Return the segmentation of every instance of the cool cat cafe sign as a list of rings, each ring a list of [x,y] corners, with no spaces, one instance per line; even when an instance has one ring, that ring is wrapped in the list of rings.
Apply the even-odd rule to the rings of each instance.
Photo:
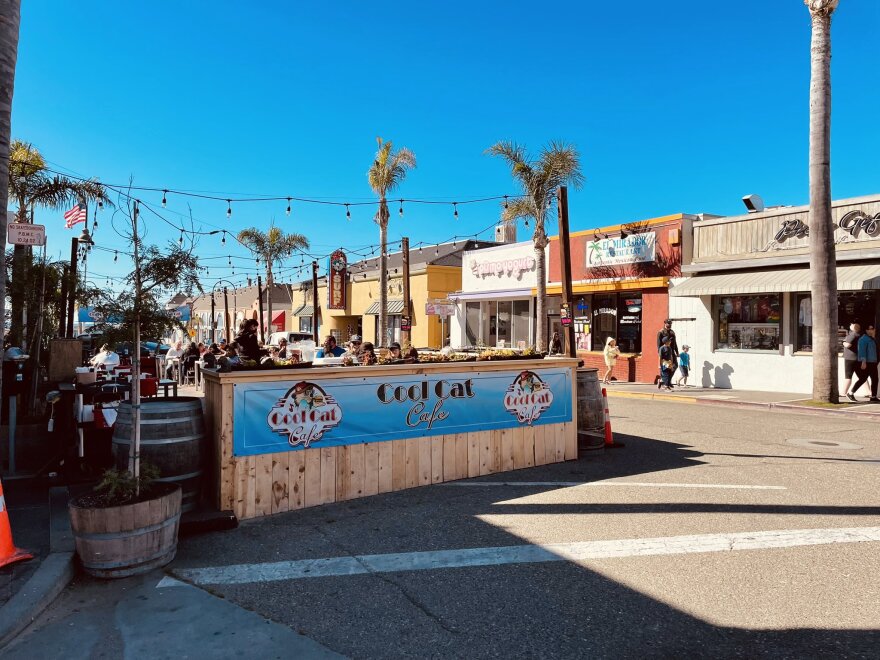
[[[323,380],[319,378],[295,382],[243,383],[235,385],[233,451],[237,457],[328,446],[338,446],[457,433],[472,432],[539,424],[555,424],[572,421],[570,369],[551,369],[455,373],[420,376],[383,377],[379,382],[361,377]]]

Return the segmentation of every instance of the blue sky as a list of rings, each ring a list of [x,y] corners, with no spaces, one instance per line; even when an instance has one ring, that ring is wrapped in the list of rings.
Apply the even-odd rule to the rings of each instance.
[[[423,3],[152,2],[142,3],[38,1],[24,3],[13,115],[13,136],[35,143],[54,167],[109,182],[223,193],[287,195],[355,202],[372,198],[366,178],[378,135],[414,150],[419,163],[396,196],[450,201],[516,192],[504,164],[482,154],[495,140],[514,139],[535,150],[552,138],[571,142],[581,150],[586,186],[570,193],[572,231],[679,212],[741,213],[743,194],[760,193],[768,204],[800,204],[808,201],[807,155],[810,20],[801,0],[566,2],[543,5],[516,1]],[[880,192],[880,138],[876,118],[880,101],[880,55],[874,37],[880,25],[880,1],[843,0],[833,22],[832,186],[835,199]],[[170,198],[166,215],[173,222],[190,210],[202,229],[264,227],[273,219],[286,230],[304,233],[320,255],[340,246],[358,248],[379,242],[370,207],[353,208],[350,222],[341,208],[297,205],[287,219],[284,202],[235,206],[228,221],[225,203]],[[460,207],[457,221],[448,207],[407,207],[404,218],[393,215],[388,238],[435,242],[480,231],[494,223],[500,208],[489,203]],[[233,278],[224,256],[246,254],[215,237],[203,238],[197,249],[210,267],[209,287],[219,275],[238,282],[256,267],[252,259],[240,259]],[[37,210],[37,221],[47,224],[50,258],[68,254],[70,234],[58,213]],[[127,270],[128,260],[97,252],[88,261],[99,285]],[[103,247],[128,249],[103,214],[95,239]],[[149,242],[177,240],[178,234],[147,216]],[[161,192],[144,197],[158,206]]]

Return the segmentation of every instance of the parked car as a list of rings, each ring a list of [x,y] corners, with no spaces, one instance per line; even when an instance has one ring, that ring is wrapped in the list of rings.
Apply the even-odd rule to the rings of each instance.
[[[277,332],[270,334],[267,344],[269,345],[277,347],[279,340],[283,338],[287,340],[288,344],[291,344],[296,342],[312,340],[313,338],[311,333],[289,331],[287,332]]]

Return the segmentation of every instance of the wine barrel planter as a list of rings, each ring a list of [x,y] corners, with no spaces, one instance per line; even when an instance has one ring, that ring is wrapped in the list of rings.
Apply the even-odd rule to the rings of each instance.
[[[578,447],[580,451],[601,452],[604,447],[604,402],[598,376],[598,370],[591,368],[578,368],[577,373],[577,417]]]
[[[141,434],[140,455],[142,463],[150,463],[159,469],[159,481],[179,484],[183,490],[182,511],[186,512],[195,508],[199,500],[203,476],[206,441],[201,399],[194,397],[178,397],[163,399],[141,401]],[[116,466],[121,470],[127,470],[132,432],[132,408],[130,402],[123,402],[119,406],[112,440]]]
[[[104,508],[81,506],[75,498],[69,505],[70,519],[75,541],[76,550],[85,571],[91,575],[102,578],[119,578],[143,573],[166,564],[173,560],[177,547],[178,529],[181,510],[181,488],[174,484],[159,484],[154,498],[145,501]]]

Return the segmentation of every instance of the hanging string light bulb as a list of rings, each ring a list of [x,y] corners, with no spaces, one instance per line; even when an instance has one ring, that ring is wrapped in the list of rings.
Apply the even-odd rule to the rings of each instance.
[[[228,208],[226,213],[227,219],[230,219],[232,214],[231,204],[231,200],[227,199]]]
[[[167,196],[168,190],[163,190],[163,195],[161,204],[163,208],[167,208]]]
[[[403,199],[400,199],[399,216],[402,218],[404,214],[403,205]]]
[[[223,230],[221,241],[221,244],[225,246],[226,242],[225,236],[226,232],[227,231]]]
[[[351,218],[350,206],[347,202],[345,205],[346,209],[346,214],[347,220],[350,220]]]
[[[98,199],[98,207],[99,209],[103,209],[103,201],[102,199]]]
[[[288,216],[292,215],[291,214],[291,199],[289,196],[287,199],[288,205],[287,203],[286,214]]]
[[[525,228],[529,228],[529,221],[527,217],[524,221]]]
[[[179,239],[179,244],[182,248],[184,241],[184,233],[181,229],[181,231]]]
[[[457,209],[457,202],[455,202],[454,204],[453,202],[454,210],[454,218],[457,220],[459,216]]]
[[[504,202],[503,207],[506,211],[509,207],[508,202],[508,195],[504,195]]]
[[[231,266],[232,266],[231,255],[228,255],[228,265]]]
[[[116,262],[118,261],[118,251],[114,251],[114,257],[113,261]]]

